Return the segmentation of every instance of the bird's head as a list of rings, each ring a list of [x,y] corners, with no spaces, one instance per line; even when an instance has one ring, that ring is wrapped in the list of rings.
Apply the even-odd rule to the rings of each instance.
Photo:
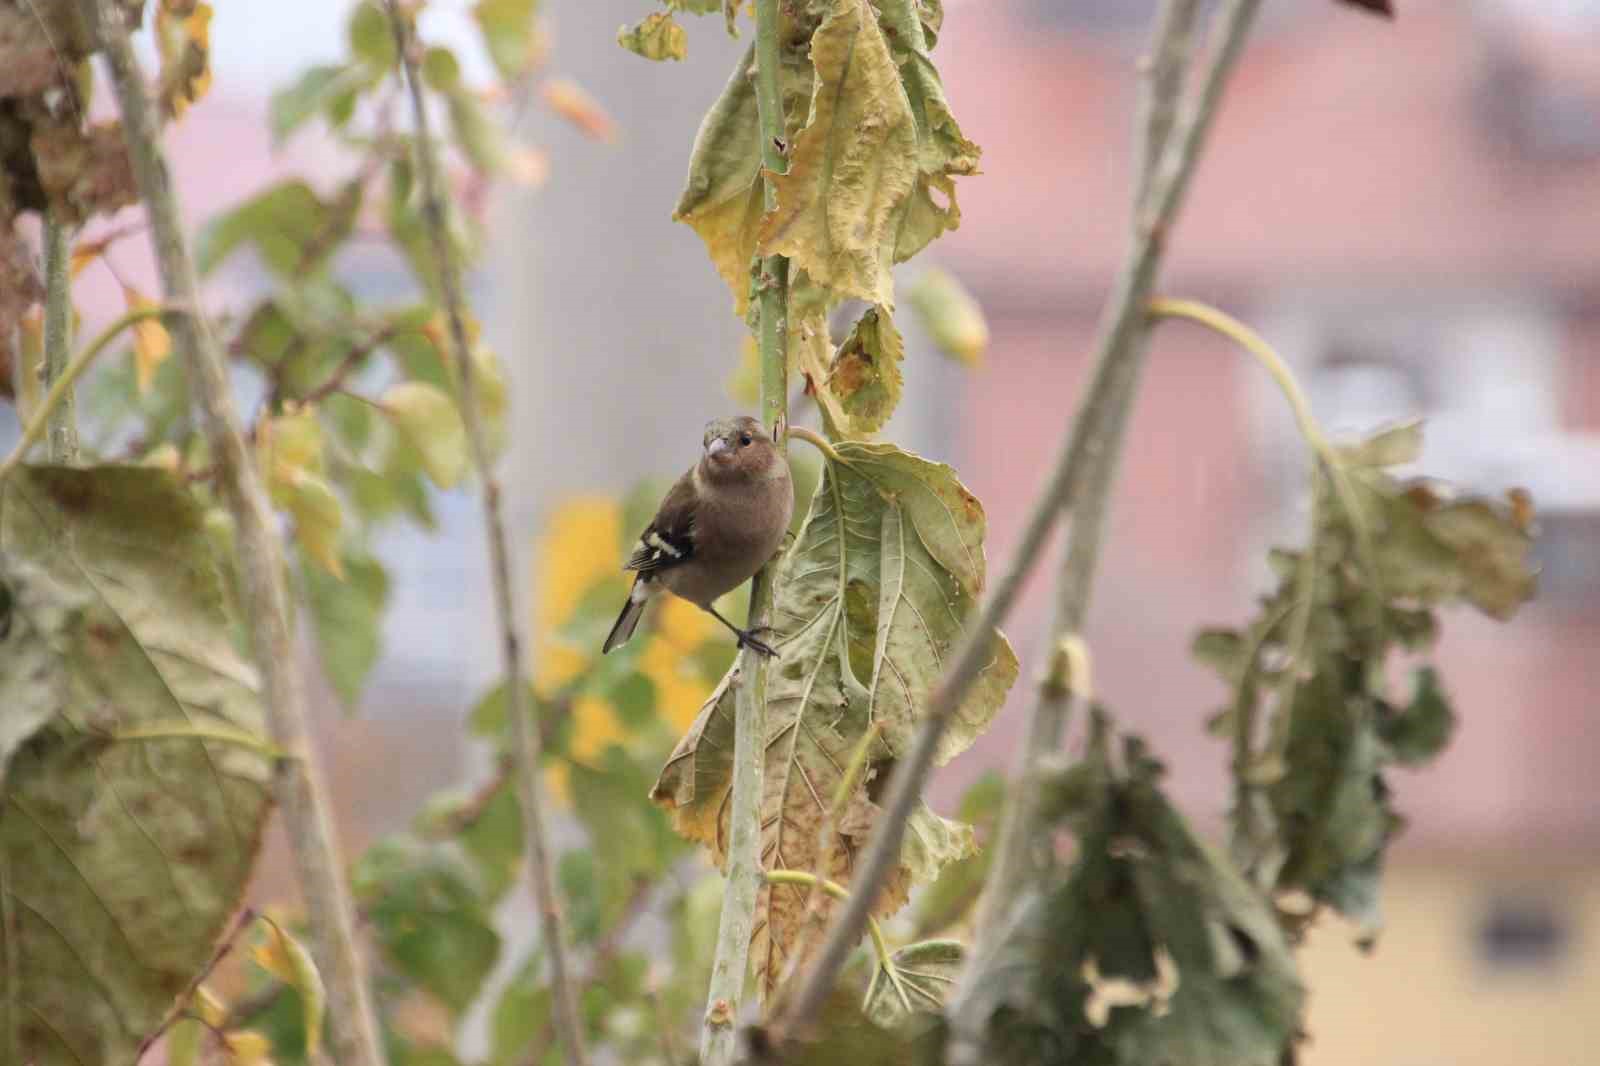
[[[703,440],[702,468],[707,476],[717,481],[754,480],[777,476],[785,468],[771,437],[756,419],[746,416],[716,420],[707,424]]]

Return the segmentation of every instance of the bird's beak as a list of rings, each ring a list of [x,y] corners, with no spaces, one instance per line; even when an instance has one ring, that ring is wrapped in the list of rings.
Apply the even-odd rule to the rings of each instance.
[[[723,451],[727,450],[729,446],[725,439],[718,437],[711,440],[706,447],[706,455],[709,457],[714,457]]]

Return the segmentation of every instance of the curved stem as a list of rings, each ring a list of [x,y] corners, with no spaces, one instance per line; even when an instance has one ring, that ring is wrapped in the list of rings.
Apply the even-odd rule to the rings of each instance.
[[[518,779],[518,788],[533,899],[541,923],[544,952],[548,960],[555,1025],[567,1066],[585,1066],[587,1060],[583,1026],[567,955],[566,934],[556,891],[544,818],[544,800],[540,776],[541,742],[524,680],[523,643],[514,602],[512,570],[499,486],[478,399],[477,372],[467,333],[459,263],[449,240],[436,151],[419,74],[421,51],[409,13],[402,13],[397,0],[385,0],[404,82],[409,92],[424,219],[448,323],[454,364],[459,383],[458,408],[466,430],[473,464],[482,483],[482,503],[497,624]]]
[[[829,462],[843,464],[847,462],[826,438],[805,427],[799,426],[790,426],[788,430],[788,436],[805,441],[820,451]]]
[[[55,379],[25,427],[20,439],[0,466],[0,482],[4,481],[22,461],[26,453],[51,425],[52,413],[70,397],[75,382],[122,331],[139,322],[170,313],[185,313],[182,309],[160,305],[142,307],[129,311],[114,321],[85,348],[68,362]]]
[[[840,901],[850,900],[850,892],[838,883],[809,872],[796,870],[775,869],[764,873],[764,880],[770,884],[783,884],[803,886],[819,890]],[[873,918],[869,917],[867,926],[879,964],[889,971],[895,970],[891,952],[883,935],[880,924]]]

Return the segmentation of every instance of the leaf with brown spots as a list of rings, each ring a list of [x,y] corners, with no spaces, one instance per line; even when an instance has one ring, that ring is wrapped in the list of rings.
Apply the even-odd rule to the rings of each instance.
[[[0,228],[0,323],[21,323],[27,308],[43,300],[44,288],[27,249],[10,227]],[[12,343],[12,329],[0,327],[0,362],[4,367],[4,394],[13,397],[20,391],[17,386],[19,359]],[[19,367],[25,373],[27,367]]]
[[[161,60],[159,97],[164,113],[171,118],[181,118],[184,112],[208,91],[213,77],[209,63],[209,25],[213,12],[211,5],[202,2],[180,7],[172,4],[162,4],[156,12],[155,33]]]
[[[772,643],[781,653],[769,669],[765,788],[761,848],[763,869],[817,870],[848,887],[857,853],[881,813],[874,799],[892,763],[909,749],[920,710],[973,611],[984,580],[984,512],[950,469],[885,444],[839,443],[839,462],[828,462],[800,536],[782,561],[776,583]],[[652,796],[671,811],[678,831],[707,845],[719,863],[725,858],[735,703],[729,674],[664,767]],[[911,819],[897,868],[877,905],[879,915],[897,911],[914,884],[931,879],[943,865],[971,851],[971,830],[920,805]],[[769,994],[800,942],[807,901],[804,889],[783,884],[762,890],[752,951],[763,994]],[[1017,675],[1017,659],[1003,636],[996,632],[992,656],[942,739],[936,758],[941,764],[967,748],[987,726]],[[871,770],[852,796],[823,857],[818,840],[851,753],[875,724],[881,732],[869,754]]]
[[[903,393],[902,363],[904,354],[903,341],[886,308],[873,307],[863,314],[833,358],[827,381],[828,389],[836,398],[846,420],[840,427],[848,436],[863,436],[877,432],[889,420]]]
[[[216,734],[262,735],[255,671],[233,651],[220,582],[197,504],[169,473],[140,467],[61,468],[24,466],[9,477],[0,496],[0,551],[17,614],[0,646],[0,687],[10,716],[19,673],[32,673],[31,660],[46,655],[59,690],[59,710],[17,747],[5,772],[0,808],[0,1038],[21,1053],[0,1058],[41,1066],[135,1061],[141,1042],[166,1019],[242,900],[269,807],[270,764],[258,751],[240,744],[180,735],[186,722]],[[130,739],[140,726],[161,736]]]

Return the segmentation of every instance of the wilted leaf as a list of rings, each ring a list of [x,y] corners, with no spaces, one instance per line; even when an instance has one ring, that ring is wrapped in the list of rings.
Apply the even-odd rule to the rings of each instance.
[[[212,75],[209,63],[209,25],[213,12],[210,4],[202,2],[180,13],[167,4],[157,6],[155,18],[155,35],[161,62],[159,97],[163,110],[168,117],[180,118],[188,107],[199,100],[210,87]]]
[[[341,559],[342,580],[321,564],[303,569],[307,607],[310,612],[323,671],[349,712],[359,705],[361,693],[382,651],[382,621],[389,598],[389,580],[381,563],[372,556],[345,551]]]
[[[350,233],[360,207],[362,183],[356,180],[347,184],[333,201],[325,201],[304,182],[297,179],[278,184],[205,224],[196,241],[196,264],[201,274],[207,274],[244,244],[253,244],[266,266],[284,278],[300,277],[321,267]]]
[[[0,705],[7,709],[0,717],[0,796],[6,779],[6,768],[13,754],[28,738],[66,709],[69,692],[68,678],[60,666],[79,638],[85,602],[25,561],[0,554]]]
[[[213,951],[215,940],[236,910],[253,866],[269,802],[271,766],[249,745],[173,735],[172,722],[257,738],[263,731],[254,672],[233,650],[219,581],[196,503],[169,474],[141,467],[35,468],[14,471],[0,496],[0,545],[10,569],[26,563],[84,606],[82,624],[63,648],[54,670],[68,689],[64,710],[13,754],[0,803],[0,866],[7,880],[10,926],[0,929],[0,954],[23,979],[6,992],[23,1062],[52,1066],[134,1061],[140,1042],[162,1022]],[[118,740],[159,723],[163,736]]]
[[[981,307],[964,286],[949,273],[937,267],[930,267],[921,275],[908,291],[908,302],[921,319],[931,338],[941,351],[969,366],[978,366],[989,341],[989,329]]]
[[[326,992],[322,978],[308,950],[277,921],[264,922],[267,930],[266,939],[255,949],[254,958],[262,968],[293,989],[300,1000],[304,1026],[306,1054],[314,1059],[320,1047],[323,1019],[326,1003]]]
[[[645,58],[658,61],[669,59],[684,60],[687,54],[687,34],[673,19],[670,12],[657,12],[650,14],[633,26],[620,28],[616,37],[620,46]]]
[[[1050,1060],[1112,1064],[1182,1063],[1186,1066],[1280,1066],[1298,1031],[1304,995],[1287,942],[1268,903],[1226,861],[1196,837],[1158,789],[1160,768],[1137,741],[1128,741],[1120,774],[1107,763],[1104,746],[1092,747],[1085,760],[1099,764],[1089,776],[1101,783],[1071,822],[1079,834],[1077,856],[1066,880],[1028,903],[1018,924],[1000,947],[1004,962],[991,970],[992,980],[975,990],[972,1008],[988,1023],[993,1043],[1008,1050],[1002,1062],[1044,1061],[1027,1052],[1050,1048]]]
[[[984,512],[949,469],[886,445],[845,442],[838,447],[841,462],[828,464],[798,540],[783,560],[776,582],[773,645],[781,652],[767,673],[768,729],[762,844],[763,868],[822,869],[827,877],[848,887],[855,851],[877,820],[871,780],[860,783],[837,827],[841,843],[822,864],[816,844],[849,757],[873,723],[881,729],[868,775],[879,775],[908,750],[922,706],[975,604],[984,576]],[[734,714],[732,673],[719,686],[664,768],[652,796],[670,809],[679,832],[708,846],[720,864],[724,853]],[[971,829],[947,821],[923,806],[913,815],[898,867],[876,909],[882,914],[899,909],[910,887],[971,850]],[[800,886],[780,885],[763,889],[753,950],[755,968],[766,990],[779,977],[800,930],[808,894]],[[1017,661],[1005,639],[996,633],[993,655],[945,734],[936,758],[941,764],[970,745],[996,712],[1017,673]]]
[[[885,0],[881,17],[893,44],[904,87],[916,124],[917,183],[897,229],[893,260],[900,263],[912,257],[943,232],[957,228],[960,220],[954,177],[977,174],[981,148],[964,137],[951,112],[938,73],[928,53],[915,47],[918,36],[927,38],[927,49],[932,47],[931,25],[935,31],[943,13],[937,6],[926,10],[918,0]]]
[[[441,488],[453,488],[465,474],[468,462],[466,433],[454,400],[442,390],[426,383],[413,381],[397,383],[384,392],[378,402],[401,434],[418,452],[428,476]]]
[[[66,224],[76,225],[97,214],[108,214],[138,201],[138,191],[121,126],[116,123],[102,123],[80,128],[72,111],[72,119],[34,125],[29,142],[40,188],[52,215]],[[13,186],[13,197],[19,191]]]
[[[390,837],[374,845],[358,861],[353,877],[353,889],[389,964],[458,1013],[473,1003],[498,956],[500,945],[477,873],[452,849],[444,845],[425,846],[403,837]]]
[[[1429,666],[1416,670],[1414,695],[1406,707],[1379,718],[1377,726],[1380,736],[1399,765],[1419,765],[1437,756],[1449,742],[1456,725],[1455,715],[1440,685],[1436,671]]]
[[[965,959],[965,946],[956,940],[935,940],[910,944],[892,953],[893,973],[879,965],[874,971],[863,1002],[863,1013],[876,1024],[890,1029],[914,1013],[936,1013],[941,1010]]]
[[[890,50],[866,0],[835,0],[812,40],[811,55],[817,76],[807,123],[790,144],[788,172],[772,177],[777,190],[777,208],[762,220],[757,237],[762,254],[784,254],[816,281],[840,294],[892,308],[894,304],[890,267],[895,256],[898,209],[915,185],[917,174],[916,124]]]
[[[136,374],[137,387],[141,393],[148,391],[158,368],[171,354],[171,340],[167,330],[158,318],[146,318],[133,325]],[[126,308],[130,311],[157,306],[137,290],[127,285],[122,285]]]
[[[892,414],[903,392],[903,376],[901,368],[904,352],[902,339],[885,308],[869,308],[857,322],[833,358],[826,386],[837,399],[846,421],[839,428],[852,437],[868,435],[878,431]]]
[[[749,298],[751,262],[756,253],[757,235],[763,212],[760,130],[752,76],[753,48],[742,54],[720,96],[704,118],[694,141],[688,178],[672,217],[691,226],[705,243],[714,267],[733,292],[736,314],[743,315]],[[780,86],[790,135],[804,122],[813,83],[812,68],[798,49],[783,50]]]

